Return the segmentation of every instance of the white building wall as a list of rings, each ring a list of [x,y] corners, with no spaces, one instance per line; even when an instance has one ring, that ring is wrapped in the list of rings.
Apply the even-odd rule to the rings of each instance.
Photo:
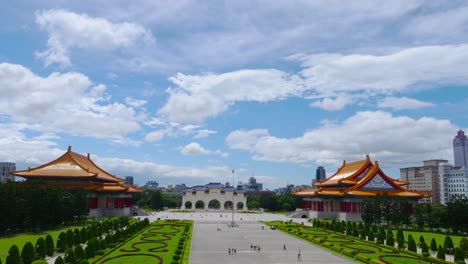
[[[0,162],[0,183],[3,183],[7,181],[15,181],[15,176],[10,174],[11,171],[16,171],[16,164],[11,162]]]
[[[464,195],[468,198],[468,169],[463,168],[461,169],[454,169],[450,166],[440,167],[441,179],[441,203],[445,205],[449,202],[451,197],[454,195]]]
[[[182,204],[181,209],[195,209],[195,204],[199,201],[203,201],[204,205],[204,210],[208,210],[210,201],[214,200],[218,200],[220,203],[220,210],[226,210],[225,205],[228,201],[232,202],[234,198],[233,206],[234,210],[238,210],[237,206],[240,201],[243,205],[243,211],[247,211],[246,197],[244,192],[236,190],[230,189],[226,189],[218,187],[210,187],[205,188],[187,189],[182,195]],[[192,203],[192,208],[186,208],[185,205],[188,201]],[[235,191],[235,195],[232,193]]]

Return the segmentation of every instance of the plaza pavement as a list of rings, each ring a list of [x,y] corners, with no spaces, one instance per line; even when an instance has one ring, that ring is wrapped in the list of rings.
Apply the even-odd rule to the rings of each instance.
[[[351,261],[341,257],[307,242],[289,235],[277,230],[273,230],[257,221],[270,221],[274,220],[289,221],[290,219],[284,215],[274,214],[235,214],[235,221],[238,227],[230,228],[227,224],[231,222],[232,214],[225,212],[202,212],[186,213],[158,212],[150,216],[150,220],[165,219],[186,219],[195,220],[192,241],[190,264],[229,264],[233,263],[252,264],[258,263],[279,264],[298,263],[298,253],[300,249],[302,262],[307,263],[354,263]],[[251,250],[251,245],[256,245],[260,246],[260,252]],[[229,255],[228,248],[235,248],[238,253]],[[296,222],[305,222],[305,219],[291,219]],[[283,245],[286,245],[287,251],[283,250]],[[217,231],[219,227],[222,231]]]

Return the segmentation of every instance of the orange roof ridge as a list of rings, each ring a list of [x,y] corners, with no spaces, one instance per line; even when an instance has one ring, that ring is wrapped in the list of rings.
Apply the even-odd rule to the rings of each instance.
[[[367,168],[373,164],[370,160],[370,156],[366,155],[366,159],[348,163],[344,160],[342,165],[335,174],[328,178],[313,184],[315,186],[320,186],[335,185],[344,183],[343,181],[357,177],[361,173]]]
[[[97,178],[99,179],[108,180],[119,182],[124,182],[125,180],[121,178],[119,178],[109,173],[94,163],[89,157],[89,155],[87,156],[85,156],[75,152],[70,152],[73,154],[83,159],[83,162],[87,163],[88,162],[98,170],[97,174]],[[98,172],[101,172],[105,175],[102,175]]]
[[[373,166],[369,170],[362,178],[357,184],[350,188],[347,192],[360,189],[363,186],[373,179],[377,174],[378,172],[381,177],[382,177],[391,185],[395,188],[397,188],[394,190],[404,190],[404,189],[400,187],[401,186],[393,181],[396,181],[392,178],[386,175],[380,168],[378,161],[375,161]]]

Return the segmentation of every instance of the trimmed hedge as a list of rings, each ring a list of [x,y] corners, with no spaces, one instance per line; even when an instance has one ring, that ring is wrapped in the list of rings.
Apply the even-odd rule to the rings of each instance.
[[[27,242],[23,247],[21,254],[22,263],[25,264],[30,264],[35,260],[35,256],[36,254],[35,249],[31,242]]]
[[[55,249],[53,240],[51,235],[49,233],[46,237],[45,241],[46,247],[46,255],[49,256],[53,256]]]
[[[19,249],[16,245],[12,245],[9,250],[8,255],[6,259],[6,264],[20,264],[21,262],[20,254]]]

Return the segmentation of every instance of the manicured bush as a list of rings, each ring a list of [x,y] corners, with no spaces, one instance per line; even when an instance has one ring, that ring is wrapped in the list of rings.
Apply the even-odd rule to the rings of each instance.
[[[63,232],[61,232],[58,237],[57,240],[57,252],[65,252],[65,251],[67,248],[68,243],[67,242],[67,238],[65,233]]]
[[[81,245],[77,245],[74,250],[75,256],[77,260],[78,261],[82,261],[80,260],[86,259],[86,256],[84,251]]]
[[[406,248],[405,245],[404,235],[402,229],[398,229],[397,232],[396,239],[397,237],[397,243],[399,248]]]
[[[40,259],[38,260],[36,260],[31,263],[33,264],[48,264],[48,262],[44,260]],[[1,264],[1,261],[0,263]]]
[[[453,254],[454,246],[453,242],[450,236],[447,235],[445,238],[444,243],[444,248],[445,252],[447,252],[451,254]],[[449,252],[450,251],[452,252]]]
[[[436,252],[438,249],[437,244],[434,238],[432,238],[431,243],[431,244],[430,248],[432,252]]]
[[[454,262],[459,263],[461,261],[463,261],[464,264],[464,257],[462,251],[461,252],[460,248],[455,248],[454,258]]]
[[[80,244],[81,242],[81,234],[79,230],[80,229],[75,228],[73,232],[74,237],[73,238],[73,244],[76,245]]]
[[[81,229],[80,232],[80,240],[81,238],[80,242],[82,243],[84,243],[88,240],[86,228],[85,227]]]
[[[66,233],[67,245],[68,248],[72,248],[74,243],[74,234],[72,230],[70,229],[68,229]]]
[[[88,260],[86,259],[84,259],[80,261],[79,264],[89,264]]]
[[[86,256],[87,258],[91,258],[95,256],[96,249],[97,251],[98,249],[98,240],[96,238],[92,238],[87,242],[87,246],[85,250]]]
[[[6,264],[21,264],[21,261],[19,249],[16,245],[12,245],[9,250],[8,253],[8,255],[6,259]]]
[[[443,248],[441,248],[443,247],[439,245],[437,252],[437,258],[440,259],[445,260],[445,252]]]
[[[68,248],[65,253],[64,256],[64,262],[67,264],[75,264],[77,263],[75,254],[72,248]]]
[[[424,253],[428,253],[429,255],[429,250],[428,246],[424,240],[421,245],[421,252]]]
[[[408,250],[410,251],[417,252],[417,249],[416,244],[411,234],[409,234],[408,237]]]
[[[468,256],[468,239],[464,237],[463,237],[460,242],[459,245],[461,251],[464,257],[467,258]]]
[[[375,235],[373,231],[371,230],[368,234],[368,241],[374,242],[375,238]]]
[[[46,248],[46,244],[44,238],[40,237],[41,238],[38,238],[35,245],[36,255],[40,258],[45,258],[47,249]]]
[[[55,249],[52,237],[49,233],[46,237],[45,241],[46,245],[46,255],[49,256],[53,256]]]
[[[379,244],[383,244],[384,242],[384,240],[386,236],[384,227],[380,227],[377,235],[377,239],[376,243]]]
[[[389,229],[387,230],[386,239],[386,245],[393,247],[394,247],[395,242],[394,239],[393,233],[391,229]]]
[[[21,254],[22,263],[25,264],[31,264],[35,259],[36,254],[35,249],[31,242],[27,242],[23,247]]]
[[[58,256],[55,261],[54,264],[65,264],[63,258],[60,256]]]

